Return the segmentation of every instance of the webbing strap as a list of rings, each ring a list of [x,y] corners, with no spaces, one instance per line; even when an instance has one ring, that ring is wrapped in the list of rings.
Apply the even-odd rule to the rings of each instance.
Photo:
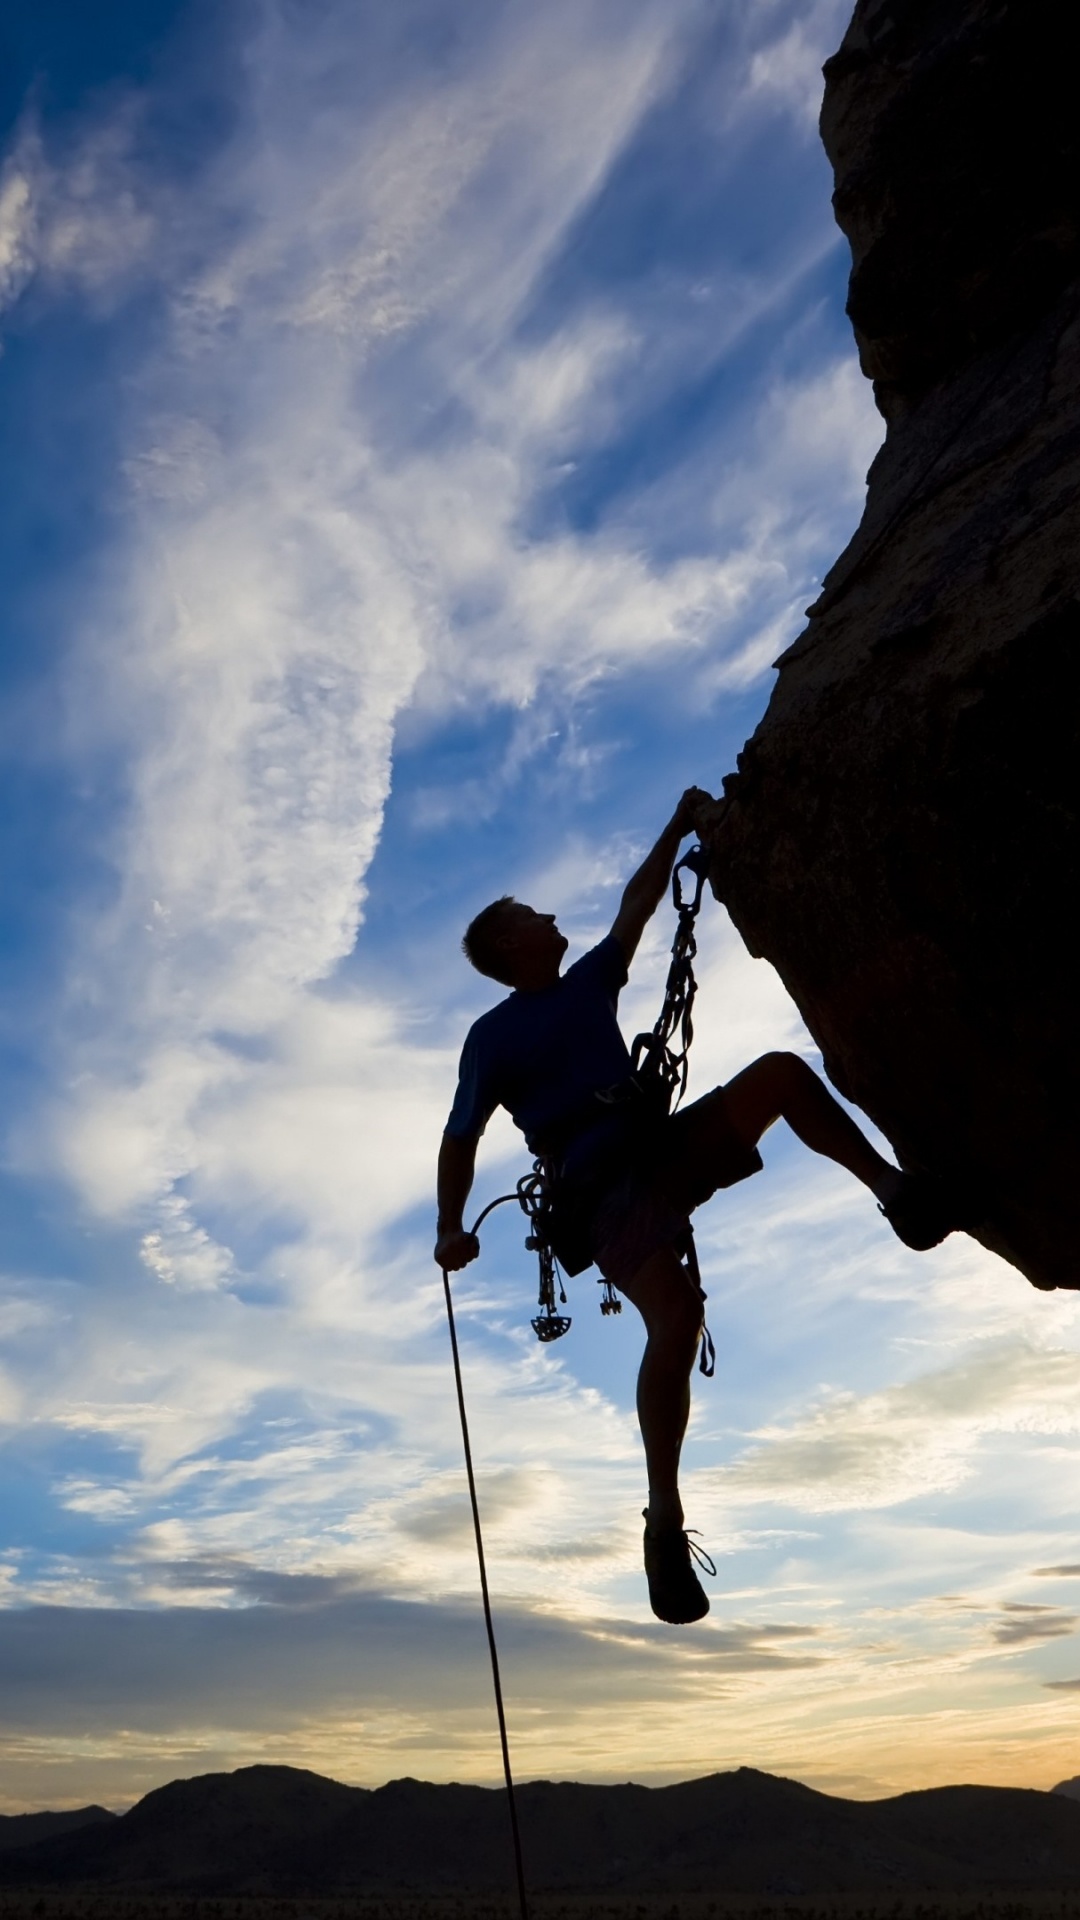
[[[672,876],[672,897],[678,917],[661,1011],[651,1032],[636,1035],[631,1052],[633,1070],[644,1082],[658,1085],[676,1109],[681,1101],[687,1085],[690,1047],[693,1039],[693,1010],[697,989],[693,965],[697,950],[694,924],[701,904],[708,860],[702,846],[695,846],[676,864]],[[684,891],[684,874],[693,875],[693,892],[688,896]]]
[[[689,1281],[695,1289],[704,1305],[708,1297],[702,1285],[694,1235],[692,1226],[688,1225],[677,1244],[677,1251],[684,1262]],[[705,1378],[712,1378],[715,1371],[715,1344],[706,1322],[702,1321],[702,1341],[699,1359],[699,1370]]]

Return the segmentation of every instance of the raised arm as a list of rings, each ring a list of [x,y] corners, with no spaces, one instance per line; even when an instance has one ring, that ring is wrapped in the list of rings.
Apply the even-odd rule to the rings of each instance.
[[[627,884],[611,932],[620,943],[627,965],[631,962],[646,924],[664,897],[682,840],[695,830],[695,816],[698,808],[712,799],[704,790],[692,787],[684,792],[672,818],[643,862]]]
[[[479,1244],[475,1236],[465,1231],[463,1221],[464,1210],[473,1182],[478,1139],[474,1136],[459,1137],[444,1132],[439,1152],[437,1180],[438,1211],[437,1234],[434,1257],[439,1265],[453,1271],[459,1270],[479,1255]]]

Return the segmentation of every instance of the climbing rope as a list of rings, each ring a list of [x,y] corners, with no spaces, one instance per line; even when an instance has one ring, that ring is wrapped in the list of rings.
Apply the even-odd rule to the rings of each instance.
[[[469,1494],[472,1512],[484,1616],[488,1642],[511,1831],[521,1920],[530,1920],[520,1837],[497,1650],[491,1607],[478,1501],[474,1473],[449,1275],[445,1266],[442,1273]]]

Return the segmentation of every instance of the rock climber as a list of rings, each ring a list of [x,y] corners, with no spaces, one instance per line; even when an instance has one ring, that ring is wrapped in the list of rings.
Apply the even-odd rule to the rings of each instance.
[[[637,1409],[649,1476],[643,1553],[652,1610],[664,1622],[687,1623],[703,1617],[710,1605],[694,1569],[678,1483],[680,1454],[689,1416],[690,1381],[703,1324],[702,1299],[675,1250],[696,1206],[762,1168],[759,1140],[781,1118],[808,1148],[842,1165],[869,1189],[900,1239],[920,1251],[935,1245],[956,1225],[937,1182],[902,1171],[881,1156],[803,1058],[786,1051],[770,1052],[672,1116],[649,1113],[632,1080],[631,1058],[617,1021],[618,998],[647,923],[665,896],[679,849],[702,807],[716,805],[703,790],[691,787],[625,889],[608,936],[562,973],[568,942],[551,915],[504,895],[475,916],[462,939],[464,952],[476,969],[512,991],[471,1026],[462,1051],[458,1088],[439,1152],[436,1262],[454,1272],[478,1257],[479,1242],[463,1225],[479,1140],[496,1106],[503,1105],[549,1170],[555,1193],[585,1220],[587,1247],[601,1274],[634,1304],[645,1322],[646,1341],[637,1384]]]

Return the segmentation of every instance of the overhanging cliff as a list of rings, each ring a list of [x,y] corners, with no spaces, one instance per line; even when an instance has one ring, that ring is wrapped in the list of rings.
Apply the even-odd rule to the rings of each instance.
[[[985,1197],[980,1237],[1041,1287],[1080,1286],[1080,1155],[1077,937],[1072,919],[1080,852],[1077,767],[1080,760],[1080,289],[1078,127],[1064,6],[1026,0],[860,0],[840,50],[827,64],[822,136],[836,172],[835,213],[853,249],[849,307],[862,362],[888,425],[858,533],[827,577],[806,629],[784,656],[768,711],[740,757],[710,835],[713,885],[752,951],[773,961],[804,1015],[836,1086],[880,1125],[905,1165],[961,1179]]]

